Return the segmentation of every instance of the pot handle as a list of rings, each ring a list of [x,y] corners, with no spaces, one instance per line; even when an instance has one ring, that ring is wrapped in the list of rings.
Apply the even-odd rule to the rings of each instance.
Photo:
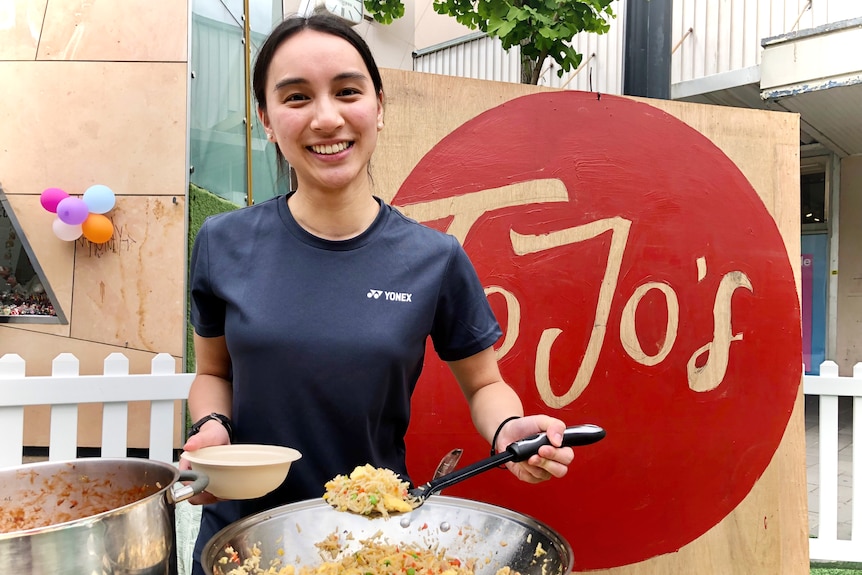
[[[207,475],[201,472],[188,469],[190,470],[180,470],[177,482],[187,481],[191,481],[192,483],[179,486],[174,485],[173,488],[167,491],[168,500],[172,505],[190,498],[195,495],[202,493],[208,485],[209,479]]]

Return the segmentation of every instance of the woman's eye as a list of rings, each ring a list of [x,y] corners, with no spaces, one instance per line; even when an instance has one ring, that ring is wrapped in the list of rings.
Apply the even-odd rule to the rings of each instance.
[[[353,96],[361,94],[362,93],[358,90],[354,88],[344,88],[338,92],[339,97],[340,96]]]
[[[308,99],[304,94],[296,93],[288,94],[284,99],[285,102],[296,102],[303,101]]]

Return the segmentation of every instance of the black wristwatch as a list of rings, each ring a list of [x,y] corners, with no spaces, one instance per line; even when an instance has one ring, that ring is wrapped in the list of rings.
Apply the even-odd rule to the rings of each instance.
[[[234,436],[233,429],[233,425],[231,421],[227,416],[215,412],[205,416],[193,424],[190,429],[188,436],[190,437],[200,432],[201,427],[210,420],[215,420],[220,422],[224,426],[228,433],[230,441],[233,442]]]

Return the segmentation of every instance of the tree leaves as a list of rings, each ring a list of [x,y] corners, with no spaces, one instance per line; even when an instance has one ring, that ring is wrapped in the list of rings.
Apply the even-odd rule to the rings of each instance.
[[[470,28],[480,30],[501,40],[503,48],[507,50],[514,46],[520,46],[522,65],[522,82],[536,84],[539,78],[539,71],[546,57],[550,57],[560,66],[556,73],[560,77],[580,64],[582,56],[569,44],[573,37],[580,32],[603,34],[609,30],[609,20],[615,17],[611,7],[612,0],[434,0],[433,7],[437,13],[452,16],[460,23]],[[378,22],[388,24],[404,15],[404,6],[402,0],[364,0],[366,12]]]
[[[364,0],[365,13],[370,16],[376,21],[386,25],[391,24],[394,20],[404,16],[405,10],[402,0]]]
[[[539,69],[547,56],[551,57],[559,66],[557,73],[560,77],[580,64],[582,57],[569,43],[578,32],[604,33],[610,30],[608,20],[615,17],[610,5],[613,0],[435,0],[434,7],[436,12],[453,16],[461,23],[486,32],[491,36],[500,38],[503,48],[508,49],[516,45],[520,47],[522,58],[522,81],[536,84],[539,78]]]

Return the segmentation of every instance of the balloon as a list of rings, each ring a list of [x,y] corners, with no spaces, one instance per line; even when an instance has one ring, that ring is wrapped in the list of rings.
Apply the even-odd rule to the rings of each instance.
[[[83,200],[92,214],[104,214],[113,208],[115,204],[115,196],[112,190],[106,186],[98,184],[90,187],[83,193]]]
[[[82,234],[82,227],[80,224],[74,225],[67,224],[58,218],[56,218],[52,223],[52,228],[55,235],[60,239],[64,241],[76,241]]]
[[[83,223],[89,214],[87,206],[81,199],[74,197],[68,197],[58,202],[56,212],[60,220],[69,225],[75,225]]]
[[[57,188],[48,188],[43,191],[40,197],[41,204],[45,210],[52,213],[56,213],[59,202],[70,196],[67,193],[61,189]]]
[[[81,226],[84,237],[93,243],[102,243],[106,242],[112,237],[113,231],[113,224],[110,219],[103,215],[99,214],[90,214]]]

